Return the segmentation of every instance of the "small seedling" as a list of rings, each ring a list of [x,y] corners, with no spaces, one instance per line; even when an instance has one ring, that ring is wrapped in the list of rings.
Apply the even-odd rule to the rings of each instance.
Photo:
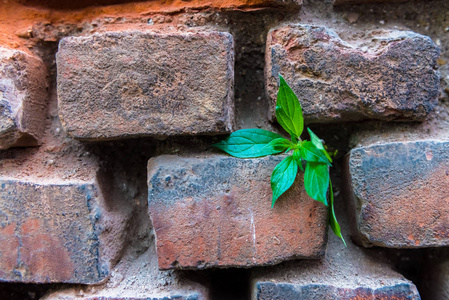
[[[299,167],[304,173],[304,184],[305,190],[310,197],[329,207],[329,224],[335,234],[346,244],[342,236],[340,227],[335,216],[333,192],[329,172],[332,161],[321,140],[307,127],[311,141],[304,140],[300,138],[304,128],[304,120],[301,106],[297,97],[280,74],[280,85],[277,97],[276,108],[276,117],[279,123],[291,136],[291,141],[280,135],[263,129],[244,129],[233,132],[227,139],[213,145],[213,146],[222,150],[235,157],[242,158],[252,158],[283,153],[291,153],[274,168],[271,178],[271,187],[273,192],[272,203],[272,208],[277,199],[291,187],[295,180]]]

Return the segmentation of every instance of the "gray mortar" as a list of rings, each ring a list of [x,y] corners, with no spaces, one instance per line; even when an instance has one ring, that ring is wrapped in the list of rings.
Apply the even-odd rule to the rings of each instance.
[[[72,299],[83,299],[107,297],[115,298],[122,297],[149,299],[161,299],[165,297],[169,297],[184,296],[183,300],[207,299],[208,292],[204,282],[208,282],[206,278],[200,274],[194,274],[186,272],[162,271],[158,270],[155,248],[152,244],[144,253],[137,253],[131,250],[126,252],[123,259],[119,262],[111,272],[108,282],[102,286],[81,286],[60,291],[49,294],[41,300]]]

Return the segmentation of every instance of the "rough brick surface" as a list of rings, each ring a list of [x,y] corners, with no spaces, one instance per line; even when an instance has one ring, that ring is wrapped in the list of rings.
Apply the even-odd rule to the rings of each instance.
[[[334,0],[334,5],[356,4],[377,3],[381,3],[380,2],[386,3],[405,2],[410,0]]]
[[[216,0],[212,1],[206,0],[173,0],[168,3],[163,3],[166,1],[152,1],[158,3],[149,3],[149,7],[152,8],[153,6],[161,11],[163,10],[167,11],[180,10],[188,8],[193,9],[197,9],[206,7],[210,7],[220,9],[253,9],[271,7],[297,6],[302,4],[302,0]],[[55,8],[61,8],[65,9],[70,8],[80,8],[92,6],[107,5],[113,5],[132,2],[145,2],[145,0],[97,0],[93,2],[90,0],[80,0],[76,1],[60,0],[18,0],[18,2],[25,5]]]
[[[141,298],[131,297],[96,297],[84,298],[87,300],[198,300],[200,299],[199,295],[195,294],[193,295],[186,296],[182,295],[175,295],[163,297],[156,297],[158,298],[152,297],[145,297]]]
[[[97,297],[98,296],[90,297],[85,297],[82,299],[87,300],[198,300],[202,299],[199,295],[195,294],[186,296],[182,295],[176,295],[176,294],[171,296],[157,297],[132,297],[134,296],[128,297],[105,297],[101,296]],[[69,300],[73,299],[74,300],[78,298],[74,297],[65,297],[61,296],[61,297],[53,295],[54,296],[47,297],[46,300]]]
[[[157,265],[157,259],[154,246],[152,243],[147,250],[142,252],[135,252],[136,249],[128,251],[111,273],[108,281],[103,284],[90,288],[89,287],[69,286],[58,291],[50,291],[42,300],[138,300],[204,300],[211,299],[209,295],[209,280],[205,274],[195,274],[191,272],[186,273],[169,271],[159,271]]]
[[[17,50],[12,50],[0,47],[0,149],[5,149],[10,147],[31,146],[35,146],[39,144],[45,125],[48,81],[46,67],[42,61],[38,58]]]
[[[297,24],[271,30],[268,35],[266,54],[266,89],[271,101],[271,116],[274,120],[274,112],[278,83],[278,73],[282,74],[298,96],[302,104],[306,121],[310,123],[325,122],[350,121],[365,119],[398,120],[423,120],[437,103],[439,79],[436,62],[439,55],[439,50],[429,37],[411,32],[378,30],[365,32],[363,37],[356,36],[350,41],[344,41],[332,30],[326,27]]]
[[[198,294],[183,295],[179,294],[174,294],[169,296],[155,297],[139,297],[129,296],[131,297],[125,296],[102,296],[84,297],[81,299],[88,300],[198,300],[207,299],[202,296]],[[66,295],[57,293],[55,294],[50,294],[42,300],[75,300],[80,298],[74,295]]]
[[[421,299],[417,294],[416,287],[410,284],[401,284],[385,287],[380,287],[375,289],[363,287],[362,286],[355,288],[345,288],[320,284],[314,284],[300,285],[281,283],[261,282],[257,284],[257,295],[256,299],[260,300],[283,299],[328,299],[332,300],[343,299],[361,299],[365,300],[372,299],[413,300]]]
[[[210,273],[186,271],[159,271],[154,237],[150,234],[151,230],[151,222],[147,210],[134,211],[132,229],[128,231],[129,242],[125,251],[119,262],[111,270],[110,275],[102,284],[93,286],[67,286],[56,292],[51,291],[41,300],[111,300],[115,299],[132,300],[202,300],[213,299],[210,295]],[[142,193],[138,198],[146,201],[146,193]]]
[[[149,208],[157,241],[158,262],[161,269],[177,268],[244,267],[273,264],[285,260],[297,258],[316,258],[324,253],[326,226],[326,207],[308,197],[303,188],[302,176],[298,174],[297,181],[292,188],[280,198],[273,209],[271,209],[271,197],[270,176],[275,165],[280,162],[282,157],[268,157],[260,159],[241,159],[221,155],[215,156],[185,158],[174,156],[161,156],[150,159],[148,164]]]
[[[0,281],[27,282],[40,282],[94,283],[101,281],[108,273],[108,267],[99,256],[99,241],[100,229],[97,222],[101,215],[97,207],[100,195],[98,190],[93,183],[86,182],[41,184],[0,178]]]
[[[64,128],[72,136],[79,139],[100,140],[149,135],[153,136],[207,134],[217,134],[229,132],[232,128],[233,118],[233,67],[234,63],[233,38],[229,33],[217,32],[172,33],[166,32],[161,33],[136,31],[107,32],[84,37],[71,37],[63,39],[60,43],[57,58],[59,115]]]
[[[415,285],[400,274],[394,271],[382,257],[382,253],[378,250],[360,248],[353,244],[349,236],[349,224],[344,213],[340,211],[342,207],[340,203],[341,199],[337,196],[336,203],[337,215],[344,236],[347,242],[347,247],[334,235],[330,233],[329,240],[325,256],[320,260],[299,261],[263,269],[255,269],[251,276],[251,299],[258,300],[266,300],[277,299],[281,300],[299,299],[304,300],[327,299],[331,300],[346,299],[376,300],[381,299],[419,300],[420,296]]]
[[[383,144],[362,146],[351,150],[347,157],[347,198],[349,202],[350,212],[354,221],[354,235],[359,242],[365,246],[378,246],[398,248],[432,247],[449,245],[449,209],[447,192],[449,188],[449,143],[436,140],[427,141],[391,142]]]

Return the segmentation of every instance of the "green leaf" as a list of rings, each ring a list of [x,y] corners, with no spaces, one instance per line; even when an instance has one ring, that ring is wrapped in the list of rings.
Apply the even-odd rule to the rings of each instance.
[[[330,180],[329,180],[330,200],[329,219],[329,223],[335,235],[341,239],[346,247],[347,247],[346,243],[341,233],[341,229],[339,224],[337,221],[334,209],[334,201],[332,184]]]
[[[268,144],[264,147],[270,147],[275,150],[278,151],[282,152],[288,149],[294,148],[297,146],[289,140],[284,138],[278,138],[273,140]]]
[[[222,150],[235,157],[242,158],[248,158],[259,157],[282,152],[282,150],[278,150],[265,146],[274,140],[284,138],[276,133],[261,129],[243,129],[234,132],[226,139],[218,143],[211,145]]]
[[[329,154],[325,149],[321,139],[308,128],[307,129],[311,139],[311,141],[315,147],[322,151],[331,163],[332,163],[332,160]]]
[[[300,149],[301,149],[301,154],[303,158],[304,159],[309,162],[317,162],[327,164],[331,165],[330,164],[330,162],[324,153],[319,149],[311,142],[309,141],[305,141],[307,142],[303,142]]]
[[[288,85],[284,79],[281,75],[279,75],[280,81],[279,91],[278,92],[276,106],[276,116],[277,120],[282,127],[292,136],[292,140],[294,141],[299,138],[303,131],[304,126],[304,122],[303,118],[302,109],[297,97]]]
[[[296,178],[297,173],[298,169],[298,165],[296,161],[292,156],[288,156],[288,157],[281,161],[274,169],[271,178],[271,187],[273,192],[272,203],[272,207],[273,207],[277,199],[286,191],[291,187]]]
[[[303,164],[302,162],[303,160],[301,156],[301,153],[300,149],[295,149],[293,153],[293,157],[297,163],[300,169],[300,170],[304,172]]]
[[[321,202],[327,206],[328,205],[327,198],[327,192],[329,185],[329,167],[327,164],[312,162],[308,161],[306,165],[304,177],[304,183],[305,189],[308,195],[315,200]]]

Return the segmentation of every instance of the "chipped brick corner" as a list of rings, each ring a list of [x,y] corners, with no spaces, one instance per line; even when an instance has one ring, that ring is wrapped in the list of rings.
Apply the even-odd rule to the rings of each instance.
[[[46,120],[46,110],[48,99],[48,79],[47,68],[44,64],[41,59],[28,53],[18,50],[0,47],[0,150],[12,147],[37,146],[41,143],[41,138],[44,131]]]
[[[408,31],[388,30],[379,30],[367,31],[355,41],[345,41],[340,38],[334,29],[324,26],[301,24],[290,24],[282,27],[273,29],[268,33],[266,53],[266,63],[265,72],[266,90],[270,103],[270,118],[275,120],[275,106],[278,84],[278,74],[282,74],[300,100],[304,113],[305,120],[309,123],[342,122],[370,119],[407,121],[424,120],[437,103],[439,80],[437,69],[437,60],[440,53],[439,49],[429,37]]]

